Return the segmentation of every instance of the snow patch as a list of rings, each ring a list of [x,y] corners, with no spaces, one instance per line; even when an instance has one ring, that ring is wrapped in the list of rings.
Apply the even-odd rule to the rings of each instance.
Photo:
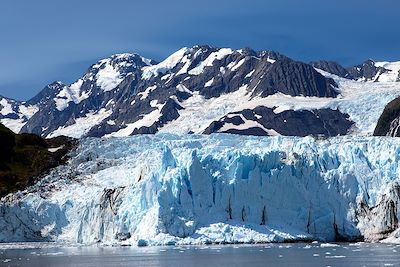
[[[26,123],[26,119],[14,119],[4,118],[0,120],[3,125],[11,130],[15,133],[19,133],[20,131]]]
[[[230,130],[246,130],[252,128],[259,128],[261,129],[270,136],[279,136],[280,134],[274,130],[272,129],[267,129],[262,125],[256,121],[246,119],[242,114],[231,114],[231,117],[238,116],[245,122],[239,125],[236,125],[232,123],[224,123],[223,127],[217,131],[220,132],[226,132]]]
[[[192,96],[179,104],[184,108],[178,111],[180,115],[177,119],[166,124],[158,131],[161,133],[175,133],[182,134],[192,132],[200,134],[214,121],[218,120],[225,115],[238,109],[250,100],[250,96],[247,90],[247,86],[243,86],[239,89],[231,93],[222,95],[216,98],[206,99],[197,92],[191,92]]]
[[[249,72],[245,77],[246,78],[250,78],[253,74],[255,71],[256,70],[253,70]]]
[[[267,59],[267,63],[268,62],[272,64],[273,64],[277,61],[268,57]]]
[[[149,127],[155,123],[162,116],[161,111],[163,105],[158,105],[158,108],[149,113],[144,115],[141,119],[133,123],[127,124],[126,127],[121,129],[116,132],[107,135],[104,137],[122,137],[131,135],[134,130],[143,127]]]
[[[96,85],[101,88],[105,93],[114,89],[122,82],[123,78],[119,71],[111,64],[110,59],[108,62],[103,65],[103,69],[102,67],[98,72],[95,77],[96,79]]]
[[[145,89],[145,91],[138,93],[138,96],[140,96],[140,100],[143,100],[147,98],[150,92],[156,89],[157,87],[158,86],[155,85],[151,86]]]
[[[65,147],[64,146],[63,144],[62,146],[61,146],[54,148],[48,148],[48,151],[53,153]]]
[[[215,52],[212,52],[208,57],[197,66],[189,71],[188,73],[191,75],[198,75],[202,73],[205,67],[210,66],[212,66],[214,61],[217,60],[221,60],[227,56],[233,53],[233,50],[229,48],[222,48]]]
[[[178,90],[176,91],[185,92],[191,94],[192,94],[194,93],[187,88],[187,87],[182,84],[178,84],[176,88]]]
[[[231,71],[236,71],[238,69],[243,65],[246,60],[246,58],[241,59],[237,64],[235,64],[231,69]]]
[[[6,99],[7,98],[1,98],[0,103],[1,108],[0,115],[6,116],[9,115],[15,115],[19,118],[6,118],[0,119],[0,122],[15,133],[19,133],[29,119],[40,109],[35,105],[28,105],[24,102],[21,103]],[[14,111],[13,108],[18,110]]]
[[[375,66],[378,67],[382,67],[390,71],[388,72],[386,72],[379,75],[379,77],[377,77],[377,81],[382,82],[396,82],[400,81],[400,61],[396,61],[398,62],[375,62]]]
[[[26,117],[28,119],[30,119],[33,115],[39,111],[39,107],[35,105],[25,106],[27,105],[20,105],[19,108],[19,113]]]
[[[74,124],[67,126],[62,126],[54,131],[47,135],[47,138],[50,138],[62,135],[71,137],[76,138],[80,138],[89,132],[91,128],[101,123],[101,122],[112,114],[112,110],[107,110],[103,108],[96,112],[91,112],[87,113],[84,117],[76,118]]]
[[[54,99],[56,106],[56,108],[60,111],[62,111],[68,107],[70,102],[75,102],[73,103],[78,104],[82,101],[88,98],[90,94],[90,92],[81,92],[81,88],[83,84],[83,79],[79,79],[79,80],[69,86],[64,86],[62,90],[60,90],[60,91]]]
[[[214,78],[212,78],[212,79],[205,83],[204,87],[208,87],[212,86],[213,82],[214,82]]]
[[[142,68],[142,78],[146,80],[150,79],[152,77],[160,75],[158,74],[163,74],[172,69],[179,63],[182,61],[185,55],[189,50],[189,49],[185,47],[179,50],[160,63],[156,65],[148,66]],[[186,61],[187,57],[185,60]]]
[[[0,114],[5,116],[14,112],[12,108],[12,104],[7,101],[7,99],[3,98],[0,100],[0,104],[2,107],[1,111],[0,109]]]

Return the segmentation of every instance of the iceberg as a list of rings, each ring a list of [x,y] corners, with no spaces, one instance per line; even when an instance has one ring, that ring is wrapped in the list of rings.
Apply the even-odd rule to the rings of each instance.
[[[88,138],[82,140],[66,165],[58,167],[30,188],[2,198],[0,205],[0,242],[50,241],[87,244],[152,245],[279,242],[297,241],[386,240],[395,243],[400,235],[398,228],[400,193],[400,139],[381,137],[336,137],[327,139],[290,137],[260,137],[223,134],[206,135],[184,135],[158,134],[116,138]]]

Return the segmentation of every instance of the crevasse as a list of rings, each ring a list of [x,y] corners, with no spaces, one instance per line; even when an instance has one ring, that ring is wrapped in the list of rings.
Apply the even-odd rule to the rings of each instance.
[[[312,138],[280,137],[254,137],[219,134],[209,136],[160,134],[108,139],[84,139],[66,166],[59,167],[31,188],[5,197],[0,204],[0,242],[27,241],[53,241],[88,244],[92,243],[145,245],[256,242],[277,242],[301,240],[323,240],[327,241],[364,239],[372,241],[380,240],[397,241],[400,192],[399,169],[400,139],[380,137],[339,137],[322,140]]]

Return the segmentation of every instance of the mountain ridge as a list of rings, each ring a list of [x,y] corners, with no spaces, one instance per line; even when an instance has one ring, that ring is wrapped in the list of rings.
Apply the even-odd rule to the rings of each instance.
[[[275,106],[270,103],[272,98],[281,95],[294,98],[289,109],[293,116],[304,116],[300,109],[313,112],[313,103],[304,108],[302,97],[309,98],[315,97],[318,102],[331,102],[325,107],[316,107],[329,109],[333,119],[337,111],[358,127],[353,115],[340,108],[341,104],[334,103],[343,98],[343,84],[361,87],[370,81],[380,81],[393,82],[395,70],[400,69],[396,64],[387,62],[377,63],[370,61],[362,65],[347,69],[334,62],[323,61],[307,63],[296,61],[274,51],[255,51],[248,48],[234,50],[230,48],[218,48],[205,45],[181,48],[161,62],[151,60],[134,53],[116,54],[101,60],[90,66],[85,74],[70,85],[54,82],[48,85],[34,97],[26,102],[14,101],[15,111],[0,115],[0,120],[16,132],[36,133],[44,137],[67,135],[74,137],[95,136],[123,136],[141,133],[155,133],[170,128],[180,120],[185,122],[185,117],[189,109],[201,111],[204,117],[201,126],[180,125],[189,132],[203,133],[212,122],[220,120],[230,112],[240,112],[234,105],[235,99],[227,99],[229,95],[247,99],[241,105],[246,105],[258,101],[258,105],[275,110],[280,107],[279,98]],[[227,111],[221,102],[221,111],[202,112],[199,108],[212,100],[225,99],[233,105]],[[328,134],[321,126],[316,132],[305,132],[305,134]],[[302,127],[301,120],[291,124],[287,128]],[[28,114],[19,111],[20,108],[32,111]],[[261,119],[253,118],[252,123],[261,123]],[[353,126],[339,133],[348,134]],[[261,127],[257,132],[268,135]],[[274,115],[269,119],[276,119],[279,115]],[[296,134],[286,130],[291,136]],[[193,105],[197,100],[199,107]],[[389,72],[387,68],[396,69]],[[249,109],[255,109],[255,104]]]

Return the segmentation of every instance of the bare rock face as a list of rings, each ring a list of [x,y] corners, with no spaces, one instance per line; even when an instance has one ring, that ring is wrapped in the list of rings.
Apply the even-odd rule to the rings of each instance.
[[[394,183],[391,188],[387,193],[383,195],[381,200],[376,206],[370,207],[363,202],[359,202],[358,212],[358,216],[360,228],[364,229],[364,238],[368,241],[375,241],[388,238],[392,236],[398,235],[398,231],[400,212],[400,186],[398,183]]]
[[[381,74],[387,72],[388,70],[382,67],[379,67],[375,66],[375,62],[371,60],[366,60],[363,64],[352,67],[348,69],[349,74],[354,78],[357,79],[366,80],[364,81],[373,80],[376,78]]]
[[[208,128],[203,132],[206,134],[217,133],[215,132],[248,135],[254,135],[265,136],[281,134],[282,135],[305,136],[309,135],[320,136],[330,136],[345,135],[354,124],[349,119],[348,115],[344,114],[337,110],[328,109],[314,110],[310,111],[304,110],[295,111],[291,110],[284,111],[276,114],[273,109],[261,106],[259,106],[254,109],[246,109],[240,112],[230,113],[219,120],[212,122]]]
[[[288,59],[284,60],[279,60],[270,66],[266,74],[262,73],[259,76],[253,83],[257,82],[258,84],[253,93],[255,95],[259,95],[263,97],[274,94],[278,92],[293,96],[306,96],[329,97],[336,97],[339,93],[334,89],[338,86],[332,79],[326,78],[319,73],[310,65]]]
[[[400,136],[400,98],[396,98],[386,105],[386,106],[382,114],[379,119],[376,127],[374,131],[374,135],[377,136],[387,136],[396,137]]]
[[[118,54],[106,59],[101,60],[91,66],[84,75],[71,85],[66,85],[60,82],[55,82],[47,86],[36,96],[27,102],[30,104],[38,106],[38,112],[31,117],[22,129],[22,132],[27,132],[47,136],[59,128],[74,124],[78,118],[84,117],[89,114],[95,114],[102,110],[110,109],[121,98],[127,98],[129,91],[123,91],[123,87],[135,87],[140,76],[140,72],[141,68],[152,62],[145,59],[135,54]],[[126,86],[125,78],[129,82],[129,86]],[[121,85],[121,89],[116,89]]]
[[[310,64],[315,68],[317,68],[325,71],[329,73],[334,74],[340,77],[349,79],[353,79],[353,78],[349,72],[348,70],[347,70],[342,66],[336,62],[332,61],[328,61],[320,60],[322,61],[318,61],[310,62]]]

